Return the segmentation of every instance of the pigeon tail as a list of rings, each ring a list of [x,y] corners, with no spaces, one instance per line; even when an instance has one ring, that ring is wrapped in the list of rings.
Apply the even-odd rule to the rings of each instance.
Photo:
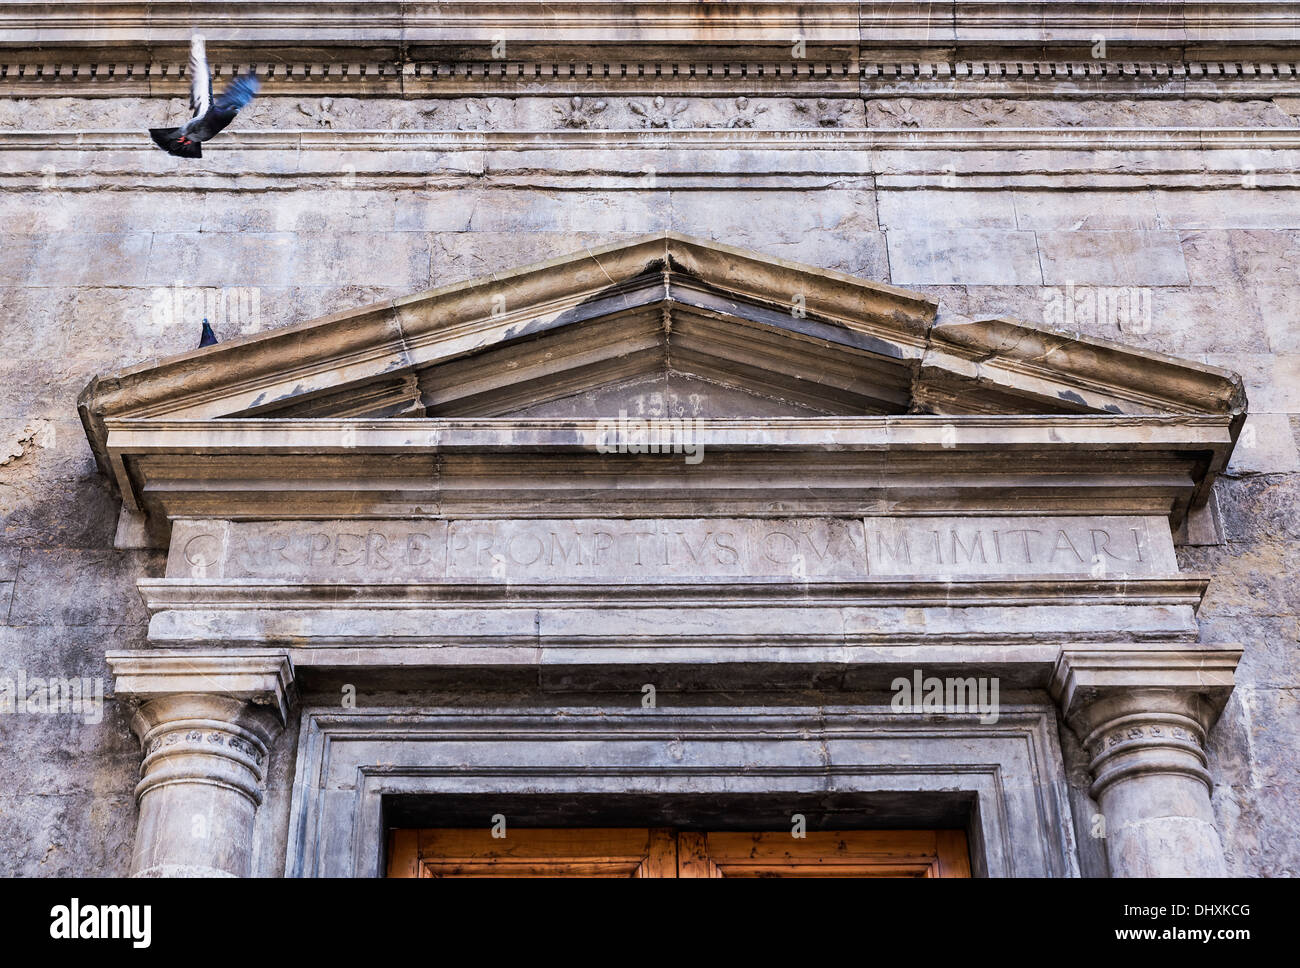
[[[233,78],[222,93],[215,100],[213,108],[222,112],[235,112],[243,108],[253,100],[261,86],[254,75],[241,75]]]
[[[197,142],[181,137],[182,127],[162,128],[150,128],[149,132],[154,143],[171,155],[187,158],[198,158],[202,157],[201,145]]]
[[[199,346],[201,348],[217,344],[218,341],[206,317],[203,321],[201,340]]]

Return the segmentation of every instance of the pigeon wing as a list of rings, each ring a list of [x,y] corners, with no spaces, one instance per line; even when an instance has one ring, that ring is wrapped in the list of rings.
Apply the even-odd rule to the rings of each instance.
[[[211,81],[205,48],[205,40],[201,35],[192,36],[189,61],[189,70],[191,79],[190,96],[190,106],[194,117],[201,117],[207,113],[211,105],[212,95]]]
[[[254,75],[240,75],[233,78],[222,93],[214,99],[214,107],[220,112],[236,112],[240,110],[252,101],[261,86]]]

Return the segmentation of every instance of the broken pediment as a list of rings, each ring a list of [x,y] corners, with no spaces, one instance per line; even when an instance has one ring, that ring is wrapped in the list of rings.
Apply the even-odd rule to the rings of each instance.
[[[226,343],[98,378],[84,392],[80,407],[93,436],[105,417],[500,417],[609,387],[679,375],[787,405],[793,411],[847,416],[899,414],[1240,413],[1246,404],[1239,379],[1224,371],[1106,342],[999,319],[977,320],[945,314],[934,300],[894,287],[669,233],[597,249]]]
[[[99,377],[85,389],[78,405],[97,459],[122,493],[126,508],[164,521],[177,514],[210,513],[233,494],[305,492],[297,514],[330,514],[343,504],[385,513],[480,506],[500,499],[562,501],[538,480],[536,460],[562,454],[592,493],[611,488],[632,499],[690,502],[752,490],[750,500],[788,507],[805,500],[860,508],[885,493],[916,508],[952,510],[963,505],[956,493],[997,493],[1014,508],[1018,487],[1098,487],[1084,478],[1103,472],[1131,506],[1177,519],[1207,498],[1209,481],[1225,464],[1247,409],[1237,375],[1108,342],[1001,319],[972,319],[947,313],[933,299],[889,286],[667,232],[343,313]],[[660,466],[638,485],[626,466],[574,464],[596,456],[596,426],[624,411],[637,416],[697,417],[713,458],[709,494],[687,495],[679,472],[666,481]],[[750,474],[761,463],[767,478],[723,482],[722,455]],[[966,478],[938,491],[927,462]],[[1012,450],[1021,472],[1018,482],[1004,473]],[[525,452],[533,463],[521,481],[517,465]],[[1083,469],[1076,480],[1060,472],[1068,465]],[[821,474],[815,488],[800,475]]]

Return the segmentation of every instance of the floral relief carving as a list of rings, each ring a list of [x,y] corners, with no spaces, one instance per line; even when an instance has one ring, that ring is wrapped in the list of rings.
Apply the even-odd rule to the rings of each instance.
[[[438,107],[414,108],[414,116],[403,117],[395,116],[390,124],[390,128],[394,130],[427,129],[435,127],[438,111]]]
[[[901,99],[896,102],[883,101],[875,103],[878,110],[897,121],[901,125],[905,127],[919,127],[921,123],[920,119],[913,114],[911,110],[913,102],[909,99]]]
[[[315,122],[318,127],[333,129],[338,120],[333,112],[334,102],[332,97],[322,97],[316,106],[311,105],[310,102],[300,102],[297,107],[299,112]]]
[[[561,105],[556,105],[553,110],[557,116],[559,126],[563,128],[585,130],[599,127],[599,115],[607,109],[607,103],[601,99],[595,101],[574,95]]]
[[[968,114],[979,124],[985,126],[993,126],[1005,120],[1016,111],[1016,105],[1012,103],[995,101],[991,99],[985,98],[962,104],[962,110]]]
[[[768,112],[768,107],[764,105],[757,105],[745,96],[739,96],[729,105],[723,104],[723,110],[727,114],[722,120],[710,122],[708,126],[714,128],[754,128],[759,115]]]
[[[674,121],[689,107],[684,101],[670,106],[663,96],[657,96],[648,105],[637,102],[629,102],[629,109],[641,117],[640,126],[655,129],[668,129],[674,127]]]
[[[824,98],[819,98],[814,101],[795,101],[796,110],[811,117],[818,127],[840,127],[851,107],[850,102],[834,101]]]
[[[490,129],[497,120],[492,102],[484,100],[485,101],[470,101],[465,104],[466,114],[456,123],[456,129],[463,131],[474,131]]]

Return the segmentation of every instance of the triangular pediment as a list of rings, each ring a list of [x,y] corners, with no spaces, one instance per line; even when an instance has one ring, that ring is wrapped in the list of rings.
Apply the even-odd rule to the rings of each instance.
[[[1230,414],[1245,410],[1240,381],[1230,373],[1140,350],[1003,319],[973,319],[947,314],[927,296],[670,233],[593,250],[238,340],[96,379],[82,396],[83,417],[92,433],[105,417],[231,418],[410,417],[592,416],[618,404],[690,405],[699,416],[954,414]]]
[[[310,454],[329,465],[323,474],[346,477],[359,469],[331,453],[350,453],[359,426],[403,468],[400,452],[488,451],[534,439],[544,423],[548,445],[588,447],[593,425],[620,414],[732,421],[710,447],[762,448],[777,435],[797,448],[894,448],[910,433],[919,447],[941,446],[971,420],[972,446],[984,451],[1015,446],[1014,437],[984,436],[989,419],[1029,419],[1028,440],[1074,448],[1072,460],[1087,461],[1093,432],[1134,438],[1133,457],[1175,454],[1178,479],[1172,514],[1206,501],[1209,483],[1226,462],[1245,415],[1246,399],[1237,375],[1149,352],[1005,319],[973,319],[948,313],[934,300],[905,290],[674,234],[661,234],[350,311],[97,378],[84,390],[78,406],[97,460],[132,510],[154,507],[163,521],[161,474],[176,486],[227,461],[234,474],[254,455]],[[283,488],[282,472],[268,467],[266,488]],[[1076,416],[1093,421],[1063,433]]]

